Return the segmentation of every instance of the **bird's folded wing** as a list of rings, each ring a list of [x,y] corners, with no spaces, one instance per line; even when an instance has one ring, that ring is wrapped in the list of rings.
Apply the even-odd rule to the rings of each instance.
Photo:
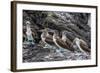
[[[67,49],[71,51],[74,51],[74,49],[70,48],[69,47],[65,42],[60,39],[57,38],[56,40],[57,44],[61,46],[63,48]]]
[[[72,43],[70,39],[66,38],[66,42],[70,47]]]
[[[80,45],[82,48],[84,50],[88,52],[92,51],[91,50],[88,46],[82,43],[80,43]]]
[[[51,45],[54,45],[53,39],[51,37],[47,37],[46,36],[45,41]]]
[[[88,47],[87,43],[83,40],[81,38],[80,40],[80,44],[82,44]]]

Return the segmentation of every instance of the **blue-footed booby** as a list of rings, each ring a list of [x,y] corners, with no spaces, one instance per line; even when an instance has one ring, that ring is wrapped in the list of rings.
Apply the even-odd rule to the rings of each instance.
[[[77,46],[82,53],[87,54],[86,52],[90,52],[90,50],[87,44],[84,40],[77,38],[75,38],[73,42],[74,44],[75,42]]]
[[[30,24],[31,24],[30,21],[26,21],[26,31],[27,39],[30,45],[31,44],[35,44],[34,41],[34,39],[32,35],[33,33],[31,29]]]
[[[62,31],[62,39],[67,45],[68,43],[68,45],[71,49],[72,47],[71,48],[72,41],[69,39],[68,38],[66,35],[67,35],[67,31]]]
[[[41,35],[41,39],[45,45],[46,43],[48,47],[48,44],[50,46],[54,46],[55,45],[53,41],[52,35],[51,35],[48,33],[52,31],[48,28],[46,28],[44,29],[39,31],[43,33]]]

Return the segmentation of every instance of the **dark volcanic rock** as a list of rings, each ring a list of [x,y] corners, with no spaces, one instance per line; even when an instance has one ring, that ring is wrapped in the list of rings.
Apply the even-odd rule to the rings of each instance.
[[[58,30],[60,34],[61,37],[61,31],[66,31],[67,33],[67,35],[66,35],[71,42],[73,42],[73,41],[76,37],[81,39],[85,41],[89,47],[90,49],[91,47],[91,29],[90,25],[91,25],[90,21],[90,17],[91,17],[89,13],[81,13],[67,12],[51,11],[37,11],[27,10],[23,10],[23,31],[24,37],[23,35],[23,40],[28,36],[25,35],[26,29],[26,21],[29,21],[31,24],[31,29],[33,33],[36,33],[33,35],[34,41],[35,44],[33,45],[28,44],[24,41],[23,41],[23,58],[23,62],[37,62],[54,61],[71,60],[77,60],[90,59],[90,54],[87,55],[79,52],[75,53],[70,52],[66,50],[63,50],[63,52],[60,52],[64,55],[62,56],[61,57],[60,53],[56,52],[57,51],[53,49],[48,47],[49,48],[44,48],[45,44],[41,41],[41,32],[38,31],[45,28],[49,28],[54,30]]]

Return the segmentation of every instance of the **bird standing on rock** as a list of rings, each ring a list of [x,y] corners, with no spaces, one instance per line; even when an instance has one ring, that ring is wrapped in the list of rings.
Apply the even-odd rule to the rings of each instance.
[[[90,49],[89,49],[87,44],[84,40],[77,38],[75,38],[73,42],[74,44],[75,42],[77,46],[81,52],[87,55],[87,52],[90,53]]]
[[[49,34],[49,33],[51,30],[47,28],[44,29],[39,31],[42,32],[41,37],[42,40],[44,44],[45,44],[50,47],[54,45],[54,44],[53,40],[52,35]],[[46,48],[46,47],[47,46],[43,47]]]
[[[72,41],[65,35],[67,35],[67,31],[62,31],[62,39],[67,45],[68,43],[69,48],[71,48]]]
[[[35,43],[34,44],[34,39],[32,35],[33,33],[31,30],[30,23],[31,25],[30,21],[26,21],[26,33],[28,42],[30,45],[34,45]]]

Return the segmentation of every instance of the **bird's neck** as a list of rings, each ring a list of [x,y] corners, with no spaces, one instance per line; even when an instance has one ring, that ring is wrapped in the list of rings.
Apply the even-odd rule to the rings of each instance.
[[[46,32],[46,36],[49,36],[49,34],[50,33]]]
[[[80,40],[77,40],[76,43],[80,51],[84,53],[84,50],[81,48],[80,44]]]
[[[32,28],[28,27],[27,28],[26,34],[29,35],[33,34],[32,33],[31,29]]]
[[[43,38],[45,38],[46,37],[48,33],[47,32],[43,32],[41,36]]]
[[[53,38],[60,38],[58,34],[59,33],[54,33],[53,36]]]
[[[66,41],[66,35],[64,34],[62,34],[62,40],[65,41]]]
[[[27,30],[28,32],[31,31],[31,28],[28,24],[27,26]]]

